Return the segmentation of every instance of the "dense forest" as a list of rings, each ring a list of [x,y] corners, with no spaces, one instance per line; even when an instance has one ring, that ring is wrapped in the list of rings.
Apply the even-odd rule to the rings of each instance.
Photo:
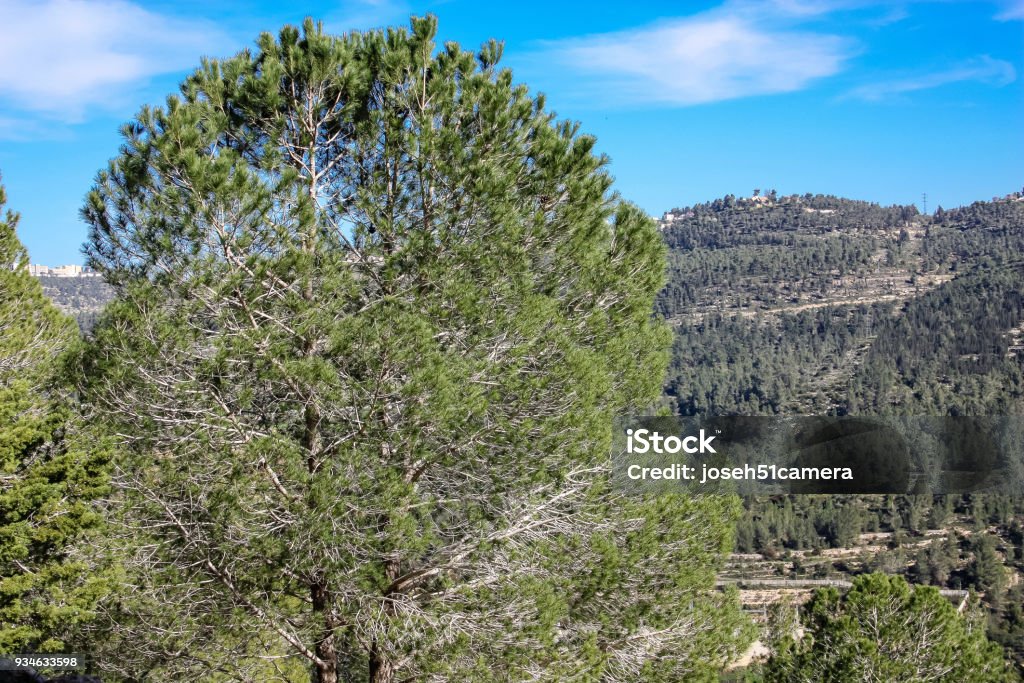
[[[884,208],[871,203],[818,195],[777,197],[772,190],[766,195],[743,199],[731,197],[665,213],[661,230],[669,249],[669,280],[657,304],[658,312],[670,318],[699,311],[749,310],[820,300],[855,284],[864,289],[864,280],[879,271],[879,260],[892,267],[898,260],[918,212],[913,206]]]
[[[876,413],[923,414],[1017,414],[1022,393],[1021,321],[1024,316],[1024,263],[1017,256],[1024,248],[1024,202],[1012,198],[919,217],[912,207],[882,207],[832,198],[785,197],[777,203],[720,200],[677,213],[661,227],[670,246],[670,279],[655,306],[675,324],[676,341],[666,389],[680,414]],[[698,244],[699,227],[714,224],[714,234]],[[827,215],[808,207],[831,206]]]
[[[674,324],[675,338],[665,393],[674,412],[681,415],[855,414],[860,415],[1021,415],[1024,411],[1024,206],[1020,193],[926,216],[911,206],[888,207],[823,196],[778,197],[771,193],[746,199],[727,198],[668,212],[660,224],[670,250],[669,282],[655,305]],[[876,571],[902,575],[913,583],[977,591],[987,612],[989,634],[1024,666],[1024,498],[967,494],[963,496],[800,496],[744,499],[744,516],[737,525],[735,564],[725,572],[737,579],[755,576],[836,579]]]

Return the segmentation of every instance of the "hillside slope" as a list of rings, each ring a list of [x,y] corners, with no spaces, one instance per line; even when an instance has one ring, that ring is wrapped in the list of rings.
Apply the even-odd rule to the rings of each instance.
[[[665,392],[674,411],[682,415],[733,414],[1024,415],[1024,200],[1019,194],[925,217],[913,207],[889,207],[825,196],[778,197],[770,195],[742,200],[731,197],[667,212],[660,225],[669,249],[669,282],[657,302],[658,311],[675,326],[676,337]],[[1002,643],[1024,671],[1024,497],[801,496],[747,499],[737,531],[737,552],[723,579],[841,580],[866,571],[883,571],[949,590],[975,589],[982,595],[990,636]],[[810,591],[778,589],[749,591],[748,608],[763,616],[784,594],[800,602]]]
[[[666,388],[679,414],[742,414],[884,412],[919,414],[1020,413],[1024,357],[1021,353],[1024,276],[1024,202],[1017,196],[923,217],[912,207],[882,207],[864,202],[821,196],[768,197],[742,200],[728,198],[667,213],[660,226],[670,248],[669,281],[656,306],[677,328],[676,349]]]

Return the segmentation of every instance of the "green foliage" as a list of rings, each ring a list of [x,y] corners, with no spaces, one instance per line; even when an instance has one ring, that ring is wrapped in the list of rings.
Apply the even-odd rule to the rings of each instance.
[[[733,596],[713,592],[713,575],[730,543],[736,502],[728,499],[629,501],[606,485],[612,416],[651,404],[659,395],[670,333],[650,312],[664,280],[664,247],[650,218],[615,195],[594,139],[551,114],[498,64],[501,47],[492,41],[475,54],[434,42],[436,20],[413,19],[411,29],[329,36],[311,22],[260,37],[256,51],[204,64],[162,108],[145,109],[124,130],[124,150],[99,177],[83,213],[91,228],[88,256],[118,295],[95,329],[86,393],[123,444],[117,479],[122,483],[126,560],[146,597],[121,601],[111,633],[131,645],[110,666],[124,674],[176,680],[232,667],[245,677],[293,680],[296,666],[329,683],[346,670],[347,680],[673,680],[713,676],[750,638]]]
[[[931,218],[917,216],[913,207],[888,207],[827,197],[792,196],[764,203],[732,198],[676,210],[662,230],[670,251],[669,281],[657,300],[657,308],[678,325],[667,389],[679,414],[851,413],[856,414],[1017,414],[1024,394],[1024,353],[1015,351],[1015,330],[1024,318],[1024,271],[1017,256],[1024,247],[1024,201],[981,202]],[[891,263],[881,263],[881,249],[896,255]],[[921,288],[921,283],[936,282],[938,286]],[[916,229],[912,240],[906,226]]]
[[[1015,196],[922,217],[911,207],[885,207],[831,197],[805,196],[745,199],[730,197],[669,212],[661,225],[669,250],[669,281],[655,304],[677,327],[666,387],[672,410],[681,415],[853,414],[862,415],[1019,415],[1024,409],[1024,360],[1020,331],[1024,315],[1024,274],[1019,255],[1024,247],[1024,203]],[[982,591],[992,630],[1020,656],[1012,610],[1006,603],[1007,572],[1017,551],[1006,547],[1007,526],[1024,511],[1019,497],[989,494],[958,497],[840,498],[804,497],[745,500],[745,513],[736,526],[737,550],[773,557],[786,551],[852,546],[861,532],[892,532],[889,548],[858,561],[817,562],[814,571],[823,575],[848,574],[871,569],[903,574],[916,582],[954,588],[973,586]],[[971,546],[943,538],[921,546],[924,529],[943,529],[962,521],[975,533]],[[1021,469],[1019,439],[1010,436],[998,463],[1010,481]]]
[[[916,683],[927,681],[955,681],[986,683],[1015,680],[997,645],[987,640],[982,626],[957,613],[956,608],[932,587],[910,586],[902,578],[873,574],[858,577],[845,595],[831,588],[818,591],[805,608],[802,623],[805,631],[801,637],[784,639],[766,666],[765,680],[791,683],[863,680],[905,681]]]
[[[968,579],[973,587],[991,595],[999,595],[1006,587],[1006,578],[1001,558],[996,552],[996,539],[988,535],[978,534],[971,545],[973,558],[968,571]]]
[[[89,618],[96,599],[105,591],[105,584],[81,550],[102,524],[95,500],[106,491],[105,451],[85,436],[74,416],[72,396],[61,373],[59,358],[77,337],[73,322],[55,310],[27,269],[27,254],[15,235],[17,215],[8,211],[0,222],[0,652],[60,650],[74,626]],[[0,212],[7,200],[0,186]]]
[[[1008,591],[1001,610],[990,615],[989,622],[989,629],[990,637],[1004,646],[1008,651],[1013,653],[1019,668],[1024,660],[1024,584],[1018,584]]]
[[[780,198],[768,196],[765,201],[739,200],[731,196],[695,206],[670,211],[663,226],[663,236],[670,250],[668,283],[656,301],[657,310],[670,318],[694,312],[723,312],[773,307],[792,303],[814,301],[848,290],[850,282],[871,276],[877,270],[876,255],[882,247],[892,252],[895,263],[904,261],[902,250],[890,233],[894,226],[906,225],[917,213],[913,207],[890,207],[821,195],[796,195]]]
[[[709,313],[677,327],[666,391],[680,415],[724,414],[773,414],[826,413],[834,409],[835,402],[808,390],[808,385],[821,384],[820,377],[836,371],[837,359],[847,358],[862,348],[872,335],[877,319],[891,314],[891,306],[869,305],[825,307],[782,314],[772,319],[750,319],[716,313]]]
[[[989,261],[947,283],[908,302],[899,316],[882,320],[876,331],[877,335],[851,382],[860,388],[859,402],[863,412],[950,415],[1014,414],[1020,409],[1024,388],[1024,354],[1007,353],[1011,342],[1007,333],[1024,321],[1024,271],[1019,267],[1000,267]]]

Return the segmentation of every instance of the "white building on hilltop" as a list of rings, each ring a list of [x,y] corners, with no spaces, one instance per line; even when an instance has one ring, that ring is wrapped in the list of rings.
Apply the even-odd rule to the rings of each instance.
[[[67,277],[94,277],[99,275],[90,268],[75,264],[71,264],[54,267],[45,266],[45,265],[34,264],[28,266],[29,273],[34,276]]]

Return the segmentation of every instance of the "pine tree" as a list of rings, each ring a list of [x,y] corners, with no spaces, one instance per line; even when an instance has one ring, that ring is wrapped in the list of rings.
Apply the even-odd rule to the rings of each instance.
[[[764,680],[790,683],[862,680],[923,682],[930,681],[962,681],[966,683],[992,683],[1015,680],[999,646],[987,640],[983,625],[958,613],[956,608],[933,587],[907,584],[903,577],[871,574],[857,577],[846,595],[833,588],[819,590],[804,608],[802,622],[805,631],[801,637],[782,638],[766,667]]]
[[[126,644],[118,661],[173,680],[231,669],[243,678],[266,679],[268,668],[300,662],[318,682],[412,680],[696,680],[713,677],[750,636],[733,597],[713,591],[713,576],[728,548],[739,505],[733,499],[626,499],[608,485],[612,417],[650,404],[660,394],[670,334],[650,313],[663,280],[664,248],[652,220],[616,196],[593,139],[554,117],[498,64],[501,46],[489,42],[476,54],[435,44],[436,20],[413,19],[412,29],[329,37],[313,22],[259,38],[258,51],[204,64],[162,108],[146,109],[126,128],[123,152],[99,178],[83,214],[91,226],[88,255],[119,295],[95,330],[87,394],[123,441],[116,476],[137,552],[124,558],[145,596],[123,602],[109,640]],[[293,681],[292,669],[273,676]]]
[[[977,534],[971,545],[973,557],[968,569],[968,578],[974,587],[981,591],[988,593],[988,598],[993,599],[1000,594],[1006,588],[1006,577],[1002,559],[996,550],[997,541],[993,536],[986,534]]]
[[[58,359],[77,337],[77,327],[48,301],[37,281],[28,273],[28,257],[15,232],[19,215],[9,211],[0,215],[0,653],[61,651],[75,625],[89,617],[94,603],[105,587],[101,574],[95,574],[81,548],[102,524],[95,500],[105,491],[104,451],[83,438],[76,422],[67,382],[62,380]],[[7,201],[0,185],[0,213]]]

